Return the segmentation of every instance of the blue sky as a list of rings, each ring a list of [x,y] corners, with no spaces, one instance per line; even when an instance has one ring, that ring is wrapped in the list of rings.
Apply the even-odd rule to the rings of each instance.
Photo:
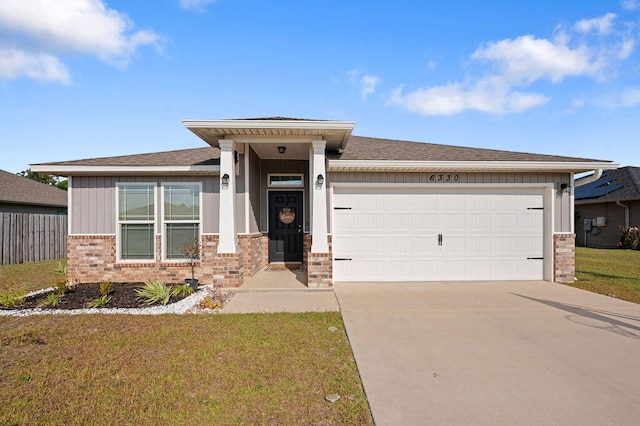
[[[142,0],[0,0],[0,168],[15,173],[34,163],[198,147],[205,144],[181,125],[181,119],[211,119],[280,116],[354,121],[357,135],[612,160],[624,165],[640,166],[640,0],[527,1],[376,1]]]

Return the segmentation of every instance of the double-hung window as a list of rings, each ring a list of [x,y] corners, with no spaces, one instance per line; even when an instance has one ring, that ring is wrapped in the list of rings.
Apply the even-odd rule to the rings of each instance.
[[[123,183],[117,184],[118,196],[118,232],[119,236],[118,255],[119,260],[142,261],[155,259],[155,183]]]
[[[164,255],[166,259],[184,259],[188,258],[182,252],[184,247],[195,242],[199,245],[200,237],[200,220],[201,214],[200,209],[201,183],[163,183],[163,199]]]

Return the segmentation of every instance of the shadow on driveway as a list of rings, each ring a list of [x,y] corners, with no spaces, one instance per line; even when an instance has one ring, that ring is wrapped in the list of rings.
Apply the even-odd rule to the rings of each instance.
[[[640,317],[626,315],[574,305],[566,304],[550,300],[539,299],[514,293],[510,293],[516,296],[549,306],[561,310],[571,313],[572,315],[565,316],[566,319],[578,324],[600,329],[633,339],[640,339],[639,335],[625,329],[631,329],[640,332],[640,327],[611,317],[616,317],[640,322]]]

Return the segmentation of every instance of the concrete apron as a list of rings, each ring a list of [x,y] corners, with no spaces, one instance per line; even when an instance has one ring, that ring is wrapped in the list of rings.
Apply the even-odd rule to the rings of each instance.
[[[236,289],[226,289],[222,291],[235,293],[221,313],[231,313],[316,312],[339,311],[339,306],[332,288],[310,289],[306,287],[306,271],[294,271],[285,269],[274,271],[262,271],[250,278],[245,279],[243,285]]]
[[[433,424],[497,425],[546,424],[570,425],[637,424],[640,414],[640,306],[562,285],[542,282],[452,283],[336,283],[334,287],[342,312],[346,328],[376,424],[416,425]]]

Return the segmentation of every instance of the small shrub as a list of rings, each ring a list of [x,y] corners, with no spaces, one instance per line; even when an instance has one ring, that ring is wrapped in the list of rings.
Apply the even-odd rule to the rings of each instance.
[[[69,285],[66,279],[66,277],[60,276],[56,276],[55,281],[55,289],[56,293],[62,296],[63,295],[70,289]]]
[[[205,296],[205,298],[200,301],[199,304],[199,308],[202,309],[218,309],[222,307],[222,302],[218,301],[215,301],[212,296]]]
[[[221,285],[217,284],[212,287],[208,288],[209,294],[200,301],[199,306],[202,309],[218,309],[222,307],[226,299],[225,295],[221,292]]]
[[[97,308],[104,307],[111,299],[112,298],[107,295],[109,294],[103,294],[102,296],[88,303],[89,308]]]
[[[59,303],[63,296],[62,294],[55,292],[47,295],[47,296],[41,303],[40,301],[39,307],[45,307],[47,306],[56,307]]]
[[[112,293],[113,291],[113,286],[111,282],[107,281],[102,281],[100,284],[100,293],[103,297],[108,295]]]
[[[625,249],[640,250],[640,230],[637,226],[635,227],[625,228],[621,226],[618,234],[621,238],[617,246]]]
[[[25,291],[19,291],[9,290],[4,292],[0,293],[0,306],[7,308],[13,308],[23,304],[25,300]]]
[[[194,291],[187,283],[183,283],[185,284],[180,285],[173,289],[172,295],[176,296],[186,296],[191,295]]]
[[[143,301],[146,306],[158,303],[165,305],[168,303],[172,293],[172,288],[168,286],[161,280],[155,280],[151,279],[151,280],[146,281],[144,287],[135,290],[139,300]]]
[[[60,276],[64,277],[65,281],[67,281],[67,268],[60,260],[57,264],[57,266],[53,271],[56,276]]]

